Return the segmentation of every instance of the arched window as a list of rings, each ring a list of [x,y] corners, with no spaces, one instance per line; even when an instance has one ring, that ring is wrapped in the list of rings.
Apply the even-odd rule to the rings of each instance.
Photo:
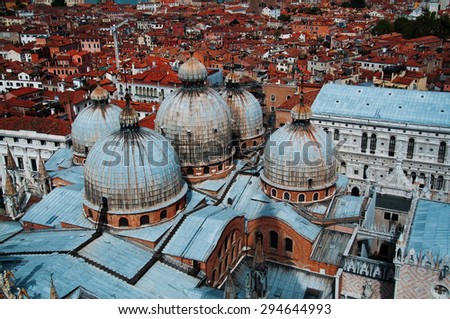
[[[317,192],[313,194],[313,200],[315,201],[319,199],[319,195]]]
[[[360,194],[359,188],[355,186],[355,187],[352,188],[351,193],[352,196],[359,196]]]
[[[415,140],[411,138],[410,138],[408,142],[407,153],[407,157],[408,159],[412,159],[413,157],[415,142]]]
[[[293,252],[293,241],[289,238],[285,238],[284,241],[284,248],[285,252]]]
[[[119,226],[121,227],[125,227],[129,226],[129,223],[127,218],[122,217],[122,218],[119,219]]]
[[[435,179],[434,175],[432,175],[434,174],[430,175],[430,189],[434,189]]]
[[[439,190],[443,189],[444,185],[444,180],[443,176],[438,176],[436,185],[436,189]]]
[[[188,167],[187,170],[187,175],[193,175],[194,173],[193,168],[192,167]]]
[[[411,182],[414,184],[416,180],[417,176],[415,172],[412,172],[411,175]]]
[[[367,148],[368,138],[368,137],[367,133],[363,133],[362,135],[361,144],[361,152],[365,153]]]
[[[313,182],[312,178],[308,178],[307,180],[308,186],[308,188],[311,188],[312,186],[312,182]]]
[[[298,201],[301,203],[305,201],[305,194],[299,194],[298,197]]]
[[[446,151],[446,144],[445,142],[441,142],[439,147],[438,154],[438,163],[443,163],[445,159]]]
[[[346,164],[345,162],[341,162],[340,168],[340,172],[341,174],[346,175]]]
[[[270,231],[269,236],[270,234],[270,248],[272,248],[277,249],[278,247],[278,233],[274,231]]]
[[[272,197],[277,197],[277,193],[276,189],[272,189],[271,192]]]
[[[167,218],[167,212],[168,211],[164,210],[162,212],[161,210],[160,216],[160,220],[162,220],[166,218]]]
[[[218,171],[222,171],[223,169],[223,164],[221,164],[223,163],[219,164],[218,169]]]
[[[143,215],[145,216],[141,216],[140,221],[140,225],[143,226],[141,225],[145,225],[149,224],[149,216],[147,215]]]
[[[275,102],[276,99],[274,94],[271,94],[270,98],[271,102]]]
[[[368,165],[365,165],[363,171],[363,179],[367,179],[369,177],[367,175]]]
[[[371,154],[375,154],[376,146],[377,142],[377,138],[376,134],[372,134],[370,140],[370,152]]]
[[[290,193],[288,192],[284,192],[283,196],[284,200],[285,200],[289,201],[290,199]]]
[[[328,128],[324,128],[324,130],[328,135],[329,131]]]
[[[247,147],[246,141],[245,143],[244,141],[241,145],[242,150],[243,149],[246,149]]]
[[[339,139],[339,130],[335,129],[337,130],[334,130],[334,140],[338,141]]]
[[[393,135],[392,137],[391,135],[389,143],[389,147],[388,156],[394,156],[395,152],[395,149],[396,139]]]

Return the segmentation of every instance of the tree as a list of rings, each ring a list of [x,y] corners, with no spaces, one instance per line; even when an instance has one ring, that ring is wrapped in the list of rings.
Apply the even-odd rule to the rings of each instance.
[[[67,6],[66,2],[64,1],[66,0],[52,0],[54,1],[50,4],[54,7],[58,7]]]
[[[393,26],[391,22],[389,20],[385,19],[382,19],[378,21],[373,31],[374,34],[377,35],[381,35],[385,34],[390,33],[393,31]]]
[[[278,18],[278,20],[285,22],[290,22],[291,18],[291,17],[292,16],[288,15],[281,14]]]

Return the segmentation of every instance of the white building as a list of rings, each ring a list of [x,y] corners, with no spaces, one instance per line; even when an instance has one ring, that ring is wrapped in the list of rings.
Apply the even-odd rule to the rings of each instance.
[[[332,135],[337,144],[343,144],[338,148],[340,156],[339,161],[340,172],[348,176],[350,183],[349,189],[355,194],[360,193],[364,186],[371,182],[378,182],[394,169],[397,155],[403,158],[403,169],[408,178],[421,189],[422,196],[436,200],[450,201],[450,156],[449,151],[450,139],[450,97],[448,93],[341,85],[327,84],[322,88],[313,104],[314,122],[320,125]]]
[[[8,145],[12,154],[16,161],[16,165],[23,176],[30,176],[38,170],[38,158],[41,157],[44,162],[59,148],[69,148],[71,142],[70,127],[70,123],[55,119],[31,117],[16,117],[12,118],[0,118],[0,153],[1,161],[0,179],[2,179],[2,188],[4,184],[3,176],[6,165],[6,158]]]

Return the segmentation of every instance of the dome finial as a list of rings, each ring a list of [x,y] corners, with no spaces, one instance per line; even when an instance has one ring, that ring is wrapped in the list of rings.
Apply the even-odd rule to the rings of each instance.
[[[300,91],[300,95],[299,104],[296,105],[291,111],[291,116],[295,124],[296,123],[304,123],[302,124],[309,123],[309,122],[312,116],[312,112],[310,106],[305,104],[303,86],[304,88],[304,75],[302,74],[301,78]]]
[[[124,98],[126,102],[125,106],[123,110],[120,115],[120,122],[121,130],[132,130],[139,129],[139,115],[134,109],[131,104],[131,96],[129,93],[129,91],[127,87],[125,91],[126,92]]]

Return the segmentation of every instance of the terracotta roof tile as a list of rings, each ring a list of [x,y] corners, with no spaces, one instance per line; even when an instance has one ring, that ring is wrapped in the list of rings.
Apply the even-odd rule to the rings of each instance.
[[[71,134],[71,126],[70,122],[57,119],[37,117],[26,116],[24,117],[20,117],[0,118],[0,129],[7,130],[20,131],[18,130],[34,131],[39,133],[64,136]]]

